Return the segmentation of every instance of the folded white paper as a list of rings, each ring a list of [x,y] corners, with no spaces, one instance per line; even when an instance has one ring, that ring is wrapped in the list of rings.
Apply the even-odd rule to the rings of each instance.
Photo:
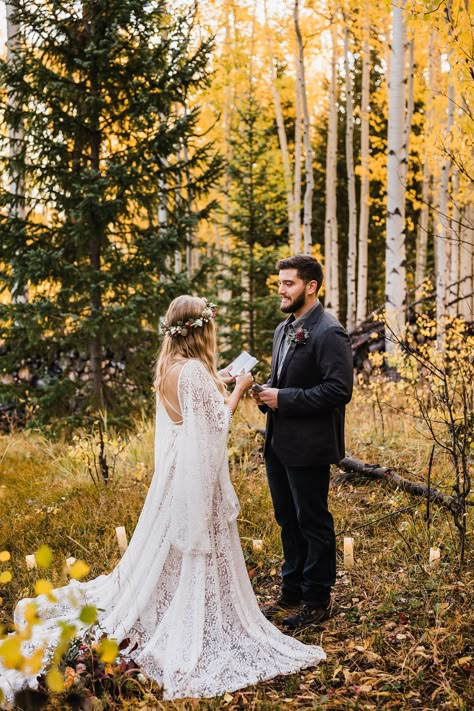
[[[257,364],[258,360],[247,352],[243,350],[238,357],[232,361],[228,367],[228,370],[231,376],[236,376],[244,370],[246,374],[251,371],[253,367]]]

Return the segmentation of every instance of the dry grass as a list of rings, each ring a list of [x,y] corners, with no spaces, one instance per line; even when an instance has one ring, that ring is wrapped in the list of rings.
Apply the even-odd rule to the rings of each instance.
[[[426,503],[376,482],[333,487],[330,497],[338,534],[340,558],[332,618],[322,626],[298,635],[305,641],[323,644],[329,659],[318,668],[258,685],[223,699],[208,701],[162,702],[148,690],[137,700],[104,705],[100,708],[187,709],[333,709],[468,709],[473,707],[472,673],[474,669],[472,583],[472,569],[457,570],[457,535],[447,512],[432,506],[430,526],[425,521]],[[115,479],[106,487],[93,486],[82,457],[74,456],[69,443],[50,443],[37,435],[24,433],[0,439],[0,493],[1,499],[0,548],[11,551],[13,581],[1,589],[0,623],[8,624],[16,599],[30,593],[38,573],[26,570],[23,557],[45,542],[56,552],[51,576],[55,584],[63,580],[63,561],[70,555],[87,560],[94,575],[108,571],[119,558],[113,528],[124,524],[130,535],[140,510],[153,466],[153,435],[151,425],[139,425],[140,436],[133,437],[118,456]],[[279,533],[274,523],[261,454],[262,437],[253,428],[263,426],[261,415],[247,402],[233,427],[230,449],[232,476],[242,504],[240,528],[244,552],[256,593],[262,602],[277,594],[280,559]],[[413,423],[391,411],[381,412],[357,393],[350,410],[348,429],[348,451],[360,459],[409,471],[413,476],[425,473],[431,445],[423,432],[414,430]],[[354,537],[356,566],[351,571],[342,569],[342,535]],[[448,484],[449,462],[438,456],[433,469],[433,482]],[[428,565],[429,547],[441,546],[441,563],[434,569]],[[58,698],[49,708],[64,708],[64,702]],[[255,550],[252,541],[262,539],[263,550]],[[84,440],[74,443],[84,453]]]

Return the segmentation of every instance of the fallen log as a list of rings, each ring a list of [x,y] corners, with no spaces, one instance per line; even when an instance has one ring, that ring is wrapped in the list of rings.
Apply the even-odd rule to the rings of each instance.
[[[353,458],[343,458],[339,464],[339,468],[345,471],[332,478],[335,485],[342,483],[351,482],[363,477],[373,480],[380,480],[385,481],[396,488],[417,496],[422,496],[454,512],[458,510],[461,503],[457,496],[452,496],[444,494],[438,490],[421,483],[417,483],[403,477],[392,469],[383,467],[376,464],[369,464]]]

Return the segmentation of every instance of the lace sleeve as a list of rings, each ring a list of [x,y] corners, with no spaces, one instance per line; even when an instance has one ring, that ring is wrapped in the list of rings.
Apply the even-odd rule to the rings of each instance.
[[[227,436],[231,412],[204,366],[197,361],[189,361],[181,370],[178,388],[183,421],[179,442],[173,484],[173,513],[170,534],[171,543],[185,553],[211,553],[211,524],[212,504],[219,483],[222,491],[223,501],[228,517],[237,516],[238,503],[229,479],[227,456]]]

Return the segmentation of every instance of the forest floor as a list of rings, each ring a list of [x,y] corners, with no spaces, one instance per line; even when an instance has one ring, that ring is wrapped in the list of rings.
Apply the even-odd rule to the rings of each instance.
[[[474,708],[474,624],[472,548],[467,548],[465,566],[459,567],[458,536],[450,512],[432,504],[428,512],[426,501],[387,487],[383,483],[361,481],[360,485],[342,484],[331,487],[330,504],[336,523],[339,567],[330,620],[296,634],[302,641],[323,646],[328,659],[317,667],[207,701],[162,702],[159,691],[147,682],[126,694],[118,681],[111,693],[123,698],[89,697],[81,708],[98,711],[109,709],[230,709],[276,710],[281,709],[411,709],[421,710],[456,709],[465,711]],[[25,555],[34,553],[42,543],[50,546],[55,555],[47,577],[57,586],[64,580],[64,560],[71,555],[84,560],[91,566],[90,577],[109,571],[120,557],[114,527],[124,525],[130,536],[140,511],[153,468],[153,431],[150,423],[137,423],[138,434],[123,442],[113,435],[106,441],[111,463],[116,456],[116,467],[108,486],[93,483],[87,469],[94,463],[96,442],[86,435],[55,443],[34,432],[13,434],[0,437],[0,549],[11,552],[11,561],[0,564],[0,570],[11,570],[12,581],[0,586],[0,622],[8,631],[16,599],[31,595],[35,580],[45,575],[25,567]],[[257,597],[262,604],[278,595],[281,557],[278,529],[273,519],[261,452],[263,439],[256,429],[264,426],[259,414],[249,402],[234,423],[229,447],[232,477],[242,505],[239,528],[247,565]],[[426,471],[431,444],[427,436],[395,414],[384,417],[358,393],[349,410],[347,453],[370,463],[391,466],[419,482]],[[436,457],[431,479],[449,493],[449,463],[440,456]],[[355,566],[349,569],[344,568],[342,548],[345,535],[354,538]],[[51,695],[43,709],[69,709],[65,694]],[[439,546],[442,558],[434,567],[428,563],[431,546]]]

